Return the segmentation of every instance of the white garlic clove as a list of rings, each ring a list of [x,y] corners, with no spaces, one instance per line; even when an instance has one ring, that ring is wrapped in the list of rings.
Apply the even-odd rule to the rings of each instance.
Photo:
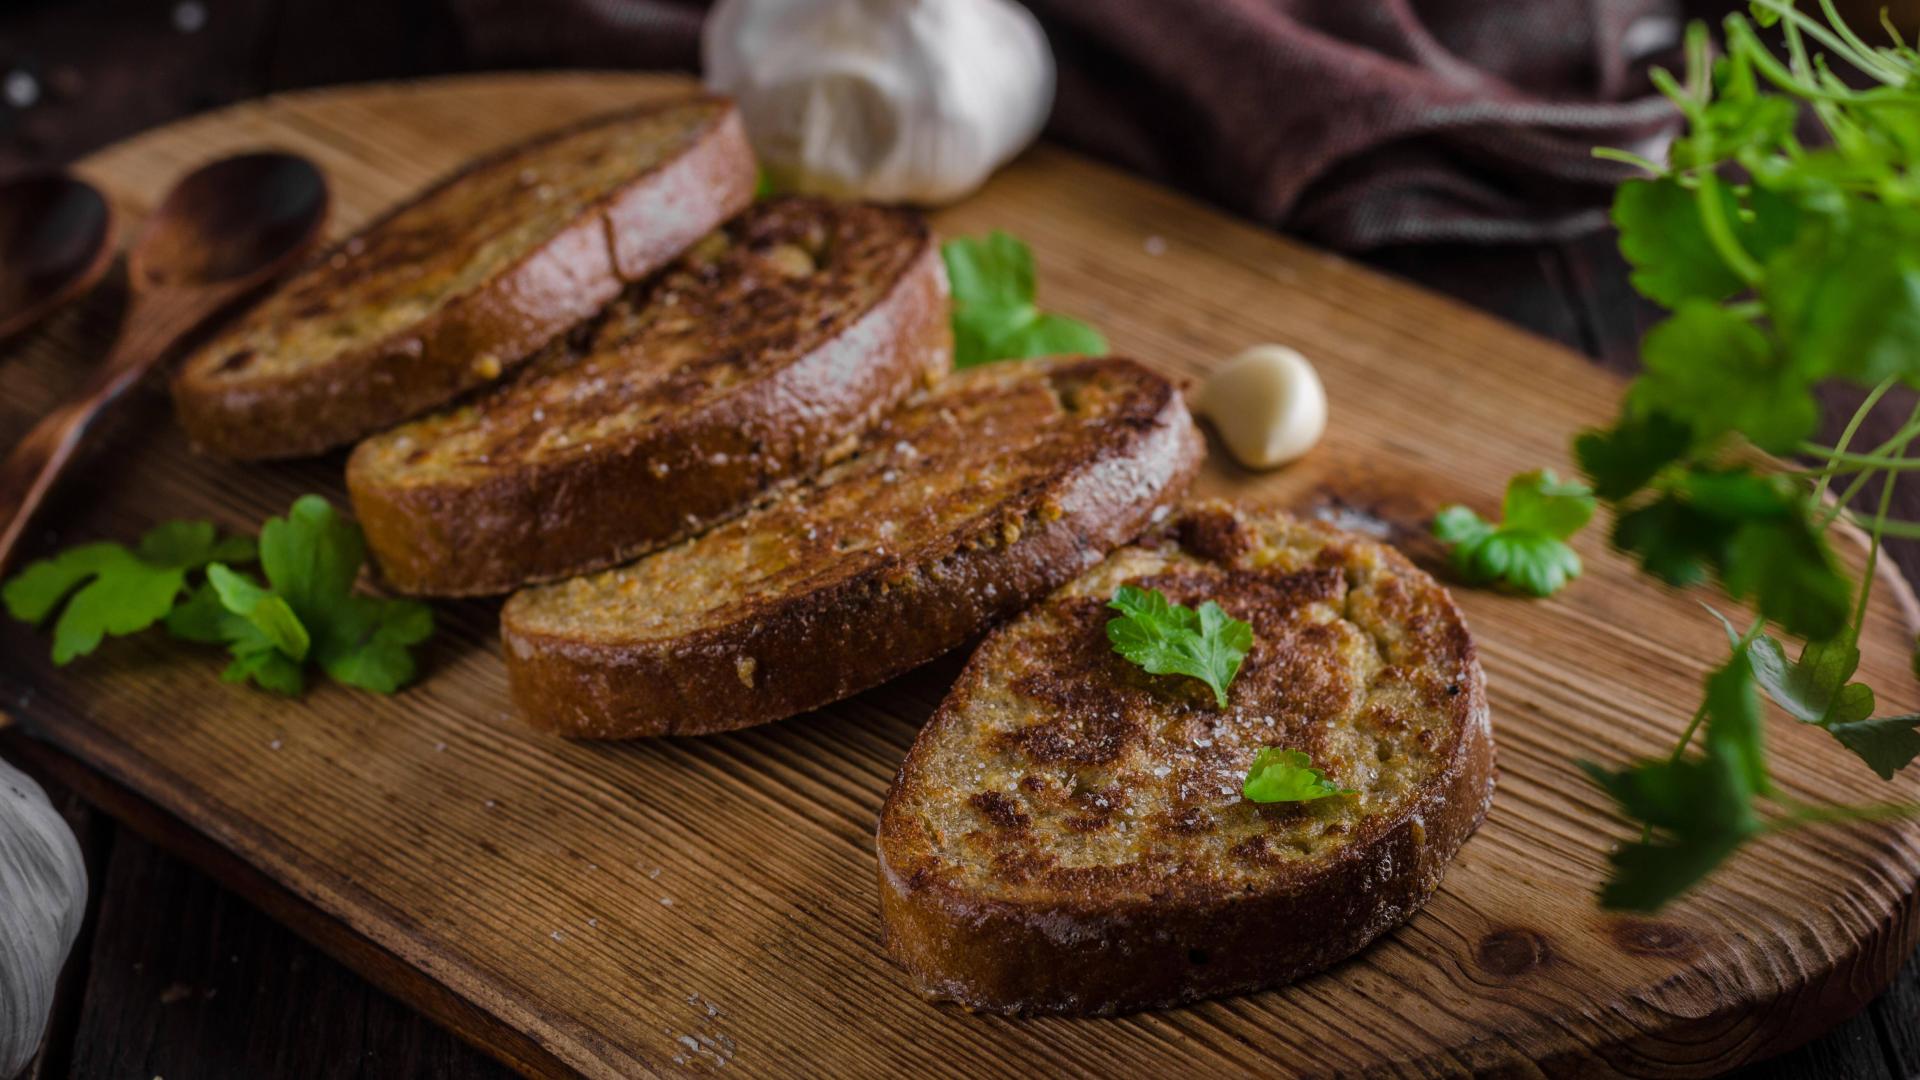
[[[0,1077],[16,1076],[36,1052],[51,1009],[56,982],[85,915],[87,884],[83,858],[72,832],[34,781],[0,760]]]
[[[1199,396],[1198,412],[1210,421],[1231,455],[1249,469],[1270,469],[1299,459],[1317,443],[1325,431],[1328,409],[1324,388],[1313,366],[1299,352],[1281,345],[1264,344],[1248,348],[1215,371],[1206,381]]]
[[[1036,137],[1051,110],[1055,69],[1043,32],[1029,11],[1010,0],[720,0],[702,30],[706,84],[737,99],[758,157],[781,187],[799,192],[938,205],[964,197]]]

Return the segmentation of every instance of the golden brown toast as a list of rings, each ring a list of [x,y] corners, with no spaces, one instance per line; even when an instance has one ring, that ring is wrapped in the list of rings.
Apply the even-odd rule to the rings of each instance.
[[[450,176],[316,259],[237,323],[186,359],[172,386],[178,415],[196,447],[238,460],[315,454],[390,426],[500,377],[556,335],[597,310],[629,283],[651,273],[752,200],[756,167],[737,111],[724,99],[694,98],[605,116],[502,150]]]
[[[724,526],[616,569],[515,594],[502,611],[502,629],[510,686],[519,709],[534,725],[571,736],[609,738],[715,732],[777,720],[851,695],[957,647],[1042,596],[1145,528],[1180,494],[1198,465],[1203,447],[1176,387],[1132,361],[1108,358],[1001,363],[958,373],[882,420],[842,463]]]
[[[1349,956],[1420,908],[1456,851],[1484,817],[1494,787],[1493,750],[1483,677],[1472,639],[1447,591],[1388,546],[1325,525],[1208,502],[1186,511],[1155,538],[1121,550],[985,640],[906,757],[878,826],[881,908],[887,946],[928,996],[991,1011],[1101,1014],[1161,1006],[1284,983]],[[1150,675],[1115,652],[1106,635],[1110,600],[1122,584],[1155,589],[1192,608],[1210,599],[1253,627],[1255,641],[1221,709],[1206,684],[1177,675]],[[1252,758],[1265,746],[1302,751],[1336,783],[1356,793],[1302,802],[1252,803],[1241,791]]]
[[[360,444],[348,463],[347,480],[355,508],[386,581],[401,592],[434,595],[487,594],[609,566],[692,535],[743,510],[770,488],[811,476],[891,407],[950,368],[951,348],[944,270],[925,221],[909,211],[811,199],[776,199],[758,203],[659,275],[631,289],[590,324],[547,349],[503,385],[467,404],[417,420]]]

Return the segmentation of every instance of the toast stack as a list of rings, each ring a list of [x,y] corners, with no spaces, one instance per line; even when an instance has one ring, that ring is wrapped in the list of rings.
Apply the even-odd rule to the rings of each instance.
[[[519,592],[502,609],[502,630],[512,695],[534,725],[570,736],[606,738],[717,732],[776,720],[849,696],[957,647],[1033,602],[1148,526],[1182,492],[1204,450],[1177,388],[1132,361],[1109,358],[998,364],[959,373],[895,411],[863,436],[850,458],[730,523],[616,569]]]
[[[349,460],[347,479],[354,506],[386,582],[402,592],[433,595],[488,594],[605,567],[693,534],[736,514],[770,488],[812,475],[885,411],[948,370],[951,354],[944,271],[925,222],[910,212],[812,199],[774,199],[758,203],[658,275],[625,294],[567,340],[556,342],[496,389],[462,406],[425,417],[363,442]]]
[[[1417,910],[1433,892],[1454,852],[1483,819],[1493,790],[1493,751],[1483,675],[1461,615],[1444,589],[1390,547],[1330,527],[1211,503],[1190,510],[1149,541],[1121,550],[985,640],[909,752],[883,808],[877,836],[885,943],[928,996],[990,1011],[1101,1014],[1168,1005],[1283,983],[1346,958]],[[1178,675],[1150,675],[1115,652],[1104,630],[1120,585],[1157,589],[1188,608],[1212,600],[1253,627],[1254,643],[1221,708],[1207,685]],[[1252,803],[1241,788],[1256,753],[1270,747],[1300,751],[1350,793],[1301,802]]]
[[[177,414],[197,448],[236,460],[313,455],[374,433],[497,379],[561,332],[598,310],[625,287],[657,269],[750,202],[758,174],[739,116],[725,100],[697,98],[594,119],[488,157],[449,177],[312,262],[235,325],[187,358],[172,385]]]

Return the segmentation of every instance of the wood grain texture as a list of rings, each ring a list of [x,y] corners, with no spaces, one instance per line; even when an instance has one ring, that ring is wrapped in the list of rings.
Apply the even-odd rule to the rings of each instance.
[[[1693,598],[1649,587],[1592,532],[1578,542],[1589,574],[1552,603],[1460,593],[1483,648],[1503,775],[1492,813],[1424,913],[1351,963],[1281,991],[1099,1022],[975,1017],[921,1003],[877,948],[871,829],[893,767],[958,668],[951,658],[829,710],[739,735],[616,746],[570,744],[533,733],[508,714],[490,605],[445,605],[420,686],[389,700],[323,684],[293,704],[215,682],[220,657],[154,636],[120,640],[64,671],[47,666],[45,638],[11,623],[0,631],[0,707],[333,922],[312,934],[413,999],[478,1018],[461,1029],[529,1069],[568,1067],[589,1073],[939,1074],[1258,1070],[1683,1075],[1708,1073],[1792,1047],[1854,1012],[1886,984],[1919,935],[1920,827],[1889,826],[1772,837],[1744,853],[1709,887],[1654,921],[1602,915],[1590,897],[1618,828],[1571,762],[1650,753],[1670,742],[1723,644]],[[1005,227],[1031,241],[1039,257],[1044,304],[1101,324],[1117,349],[1187,377],[1259,339],[1294,343],[1321,365],[1336,416],[1326,444],[1301,465],[1265,478],[1210,464],[1199,489],[1374,519],[1432,565],[1419,523],[1440,503],[1461,500],[1489,511],[1508,472],[1544,463],[1564,467],[1568,433],[1612,415],[1620,385],[1552,344],[1045,148],[1026,156],[978,197],[935,220],[947,234]],[[211,155],[270,142],[314,155],[338,192],[335,229],[347,229],[465,157],[568,118],[663,92],[669,84],[639,76],[498,77],[297,95],[215,113],[121,144],[80,166],[135,220],[172,176]],[[131,536],[154,520],[192,511],[247,528],[309,489],[341,495],[338,458],[253,468],[194,459],[153,398],[46,520],[57,540]],[[66,388],[101,334],[76,314],[0,357],[0,438],[15,437]],[[1771,727],[1780,786],[1797,798],[1920,795],[1912,776],[1885,788],[1819,731]],[[1906,662],[1912,594],[1884,572],[1864,640],[1863,673],[1891,711],[1920,705]]]

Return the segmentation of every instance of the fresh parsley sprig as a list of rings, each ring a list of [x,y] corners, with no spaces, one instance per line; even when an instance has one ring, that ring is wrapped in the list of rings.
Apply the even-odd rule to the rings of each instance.
[[[1036,286],[1033,254],[1026,244],[1004,231],[995,230],[982,239],[956,238],[942,244],[942,254],[951,288],[952,324],[955,341],[954,367],[961,369],[1003,359],[1015,359],[1060,354],[1104,355],[1108,347],[1103,335],[1086,324],[1059,314],[1041,312],[1035,304]]]
[[[1334,796],[1355,794],[1354,790],[1343,787],[1327,778],[1324,771],[1314,767],[1308,754],[1297,750],[1268,747],[1260,750],[1251,765],[1243,784],[1243,797],[1256,803],[1305,802]]]
[[[1866,453],[1848,449],[1864,418],[1895,382],[1920,385],[1920,53],[1895,36],[1888,46],[1870,47],[1823,1],[1824,21],[1797,10],[1793,0],[1755,0],[1752,20],[1737,14],[1724,20],[1725,55],[1714,61],[1703,24],[1689,27],[1685,79],[1658,70],[1652,77],[1687,121],[1664,163],[1609,149],[1596,154],[1642,167],[1646,174],[1619,187],[1612,212],[1635,288],[1671,311],[1642,341],[1644,367],[1612,428],[1580,434],[1574,455],[1613,519],[1612,543],[1656,577],[1679,587],[1716,581],[1733,597],[1750,601],[1760,616],[1744,634],[1729,628],[1734,655],[1706,679],[1701,702],[1671,754],[1613,769],[1587,764],[1588,773],[1643,835],[1617,852],[1601,900],[1608,906],[1654,909],[1696,884],[1742,844],[1761,833],[1811,822],[1911,814],[1907,805],[1803,806],[1783,797],[1768,783],[1759,704],[1762,693],[1798,721],[1821,726],[1886,779],[1920,754],[1920,716],[1873,717],[1874,692],[1851,679],[1859,663],[1858,640],[1882,537],[1920,535],[1920,523],[1888,519],[1893,477],[1920,467],[1908,450],[1920,435],[1920,408],[1895,435]],[[1864,403],[1832,447],[1809,442],[1818,424],[1815,386],[1836,379],[1870,389]],[[1872,540],[1867,571],[1856,588],[1833,557],[1826,533],[1842,513],[1866,527]],[[1746,447],[1810,457],[1815,468],[1800,473],[1760,470]],[[1795,128],[1803,109],[1818,117],[1827,138],[1803,143]],[[1882,482],[1878,507],[1870,516],[1848,509],[1876,478]],[[1754,24],[1780,26],[1786,56],[1778,58],[1760,41]],[[1806,642],[1795,661],[1768,625]],[[1859,89],[1830,70],[1836,62],[1855,68]]]
[[[133,549],[109,541],[81,545],[29,565],[0,588],[0,598],[12,618],[38,625],[65,602],[54,628],[52,659],[59,666],[94,651],[106,635],[123,636],[144,630],[166,617],[187,587],[189,576],[212,562],[252,563],[256,546],[250,537],[218,537],[214,525],[204,521],[173,521],[148,530]]]
[[[31,565],[0,590],[12,615],[37,624],[80,582],[91,579],[68,604],[55,629],[54,659],[59,664],[96,647],[103,633],[128,634],[162,621],[175,637],[225,646],[233,658],[221,677],[229,682],[252,682],[273,692],[297,696],[303,689],[306,664],[315,663],[336,681],[382,693],[393,693],[413,677],[415,666],[409,649],[432,634],[432,612],[425,604],[373,597],[352,591],[366,554],[359,527],[340,517],[324,498],[310,494],[297,500],[287,516],[267,521],[257,544],[250,538],[215,539],[213,527],[205,522],[173,522],[150,531],[133,552],[111,543],[85,545]],[[266,584],[229,565],[254,562],[256,553]],[[201,581],[189,589],[188,573],[204,568]]]
[[[1781,642],[1761,632],[1743,646],[1758,687],[1792,719],[1824,729],[1869,765],[1883,779],[1889,779],[1920,755],[1920,713],[1875,718],[1876,696],[1870,685],[1851,681],[1861,659],[1857,642],[1847,637],[1805,643],[1798,658],[1790,661]],[[1721,617],[1736,648],[1742,643],[1738,632]]]
[[[1562,481],[1551,470],[1539,470],[1513,477],[1503,498],[1503,521],[1496,526],[1461,504],[1444,507],[1436,516],[1432,528],[1438,538],[1452,545],[1452,562],[1457,573],[1472,584],[1502,583],[1537,596],[1550,596],[1582,572],[1581,559],[1565,541],[1585,526],[1595,510],[1592,491],[1581,483]]]
[[[1199,679],[1212,689],[1218,708],[1226,708],[1228,691],[1254,641],[1251,625],[1228,615],[1215,600],[1204,601],[1197,610],[1172,602],[1159,590],[1121,585],[1107,606],[1123,613],[1106,624],[1107,636],[1115,651],[1150,674],[1179,674]]]

